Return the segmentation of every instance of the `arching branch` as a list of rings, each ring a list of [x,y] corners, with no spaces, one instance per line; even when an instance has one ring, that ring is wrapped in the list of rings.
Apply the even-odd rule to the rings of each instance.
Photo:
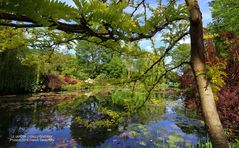
[[[169,52],[178,42],[179,41],[187,35],[190,33],[188,32],[186,32],[183,34],[172,43],[165,51],[161,57],[148,68],[144,73],[144,75],[148,73],[152,68],[163,60],[163,59]]]
[[[100,38],[103,41],[111,40],[112,39],[116,41],[121,40],[120,35],[114,34],[118,32],[115,32],[111,31],[103,32],[99,32],[93,31],[84,19],[85,18],[81,18],[81,23],[64,23],[59,21],[55,21],[50,19],[47,21],[52,25],[47,26],[39,23],[26,16],[19,15],[7,13],[0,13],[0,20],[5,20],[11,22],[0,21],[0,25],[5,26],[7,26],[17,28],[23,28],[44,27],[49,27],[56,28],[56,29],[71,33],[81,33],[87,35],[88,37],[92,37],[92,36]],[[164,24],[160,24],[153,29],[153,30],[146,34],[138,33],[136,31],[136,35],[132,37],[125,37],[126,40],[131,41],[137,41],[143,39],[147,39],[153,37],[157,32],[161,31],[167,27],[169,25],[175,22],[176,21],[184,20],[185,19],[183,16],[179,16],[171,20],[166,21]],[[117,29],[115,28],[111,28],[115,30]]]

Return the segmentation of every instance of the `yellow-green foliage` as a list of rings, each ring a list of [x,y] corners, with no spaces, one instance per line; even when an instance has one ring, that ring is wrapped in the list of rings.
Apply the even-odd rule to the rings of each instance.
[[[89,126],[86,127],[92,128],[96,127],[99,128],[100,127],[107,128],[111,127],[115,125],[114,122],[110,121],[112,120],[105,119],[101,119],[103,120],[100,120],[93,122],[87,125]]]
[[[217,37],[219,37],[219,34],[215,33],[216,34],[204,34],[203,37],[205,39],[211,39]]]
[[[132,94],[132,92],[125,91],[127,92],[121,91],[117,91],[112,94],[112,102],[114,105],[123,106],[125,110],[127,110],[129,112],[133,112],[135,111],[137,107],[141,106],[144,101],[145,97],[145,94],[141,92],[134,92],[134,94]]]
[[[100,108],[100,112],[104,114],[106,114],[113,120],[111,121],[116,120],[120,117],[120,116],[118,112],[105,108]]]
[[[69,85],[64,85],[62,86],[62,90],[69,91],[76,91],[78,87],[77,84],[67,84]]]
[[[151,102],[149,103],[154,104],[160,104],[158,105],[166,104],[166,100],[162,98],[154,98],[150,99]]]
[[[82,119],[80,117],[76,117],[75,120],[75,122],[79,124],[83,124],[84,123]]]
[[[99,109],[99,112],[102,114],[108,115],[109,117],[109,118],[97,120],[98,121],[86,120],[84,121],[82,118],[78,117],[77,117],[74,119],[76,123],[83,125],[88,128],[109,128],[113,126],[115,126],[118,121],[119,118],[120,120],[120,116],[119,112],[116,112],[112,110],[105,108],[104,109],[103,107]]]
[[[207,77],[210,81],[213,93],[214,93],[214,99],[217,101],[218,100],[217,93],[224,85],[225,83],[223,79],[223,75],[225,78],[226,74],[225,71],[224,73],[226,67],[226,63],[220,63],[210,66],[211,65],[206,65],[206,71],[207,69],[206,75]]]
[[[7,49],[13,49],[18,48],[24,45],[27,41],[28,40],[24,40],[23,34],[23,30],[21,29],[15,29],[3,27],[1,27],[0,30],[0,52],[2,52]]]

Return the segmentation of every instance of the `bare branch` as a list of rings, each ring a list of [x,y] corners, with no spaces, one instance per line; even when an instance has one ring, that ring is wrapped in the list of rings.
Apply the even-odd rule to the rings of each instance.
[[[33,20],[25,16],[18,15],[6,13],[0,13],[0,19],[9,20],[14,21],[15,20],[25,22],[36,23],[38,23]]]
[[[39,27],[43,27],[41,25],[35,24],[20,24],[6,23],[0,22],[0,26],[5,26],[17,28],[28,28]]]
[[[134,14],[136,12],[140,6],[141,5],[143,5],[141,4],[145,5],[144,2],[145,4],[145,0],[142,0],[135,8],[131,15],[132,18]]]

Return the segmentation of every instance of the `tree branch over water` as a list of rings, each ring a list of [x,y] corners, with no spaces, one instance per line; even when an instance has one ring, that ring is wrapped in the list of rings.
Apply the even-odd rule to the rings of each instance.
[[[178,38],[174,41],[173,42],[169,47],[168,45],[168,47],[160,58],[155,62],[145,71],[143,75],[147,74],[154,66],[161,62],[164,58],[169,52],[172,48],[173,50],[173,48],[178,42],[179,41],[187,35],[190,33],[188,32],[183,33],[179,38]]]
[[[150,96],[152,91],[155,87],[160,81],[161,79],[167,75],[167,73],[184,65],[187,64],[191,65],[191,63],[189,62],[184,62],[180,63],[180,64],[165,71],[157,80],[148,91],[146,97],[141,106],[140,106],[136,109],[138,110],[143,107],[146,102],[150,99]]]

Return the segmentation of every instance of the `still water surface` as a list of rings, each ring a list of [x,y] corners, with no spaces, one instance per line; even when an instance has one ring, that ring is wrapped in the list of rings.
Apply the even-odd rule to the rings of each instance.
[[[91,96],[87,99],[83,96],[86,101],[77,105],[72,106],[75,112],[70,111],[67,109],[63,109],[59,106],[63,102],[51,101],[28,100],[29,96],[19,96],[21,97],[0,98],[0,147],[36,148],[49,147],[122,147],[177,147],[191,147],[195,146],[199,143],[205,142],[207,133],[205,132],[203,122],[196,117],[193,111],[186,110],[180,100],[167,100],[165,104],[150,107],[150,109],[144,111],[143,114],[137,115],[130,117],[123,123],[112,128],[93,129],[80,126],[75,121],[76,116],[80,116],[86,118],[97,116],[93,118],[99,118],[99,114],[97,114],[97,108],[99,108],[101,104],[97,99],[98,96]],[[83,97],[80,97],[74,100],[75,102]]]

